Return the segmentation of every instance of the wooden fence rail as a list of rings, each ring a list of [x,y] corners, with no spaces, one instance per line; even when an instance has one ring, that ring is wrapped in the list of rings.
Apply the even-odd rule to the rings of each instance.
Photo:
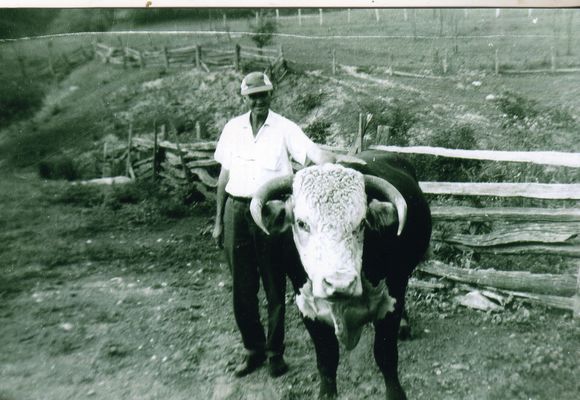
[[[434,224],[433,242],[452,246],[459,250],[489,254],[525,255],[536,254],[559,256],[574,260],[580,258],[580,208],[529,208],[507,207],[476,208],[461,206],[437,206],[432,208]],[[132,157],[132,166],[137,178],[160,177],[168,184],[176,186],[188,184],[213,202],[219,169],[219,165],[213,158],[216,142],[174,143],[163,139],[162,135],[158,141],[134,136],[131,145],[135,153]],[[468,270],[432,261],[418,268],[421,272],[460,282],[493,287],[507,294],[553,307],[574,311],[574,315],[580,316],[580,288],[577,282],[580,277],[568,274],[533,274],[522,271]],[[541,199],[565,199],[580,200],[580,184],[572,184],[452,182],[420,182],[421,188],[428,194],[483,196],[522,196]],[[404,148],[392,146],[371,146],[375,149],[402,153],[425,154],[441,157],[470,158],[484,160],[521,162],[569,167],[580,167],[577,163],[579,153],[486,151],[419,147]],[[440,230],[437,224],[452,221],[491,223],[492,229],[479,234]],[[322,147],[340,154],[348,153],[348,149],[326,146]]]

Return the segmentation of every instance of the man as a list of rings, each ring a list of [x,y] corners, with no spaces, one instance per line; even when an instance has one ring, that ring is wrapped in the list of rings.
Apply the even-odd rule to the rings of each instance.
[[[242,377],[256,370],[268,359],[269,374],[273,377],[281,376],[289,369],[283,358],[284,346],[284,323],[286,278],[281,255],[283,237],[267,236],[254,224],[249,211],[250,200],[259,187],[270,179],[293,173],[289,156],[304,166],[309,160],[317,164],[334,161],[334,155],[318,148],[295,123],[270,110],[273,86],[266,74],[254,72],[247,75],[241,83],[241,93],[249,107],[250,111],[229,121],[222,131],[214,156],[221,166],[217,189],[217,210],[213,237],[223,248],[232,274],[234,315],[247,355],[244,361],[235,371],[236,377]],[[260,277],[262,282],[268,305],[268,328],[266,337],[259,315],[258,293]]]

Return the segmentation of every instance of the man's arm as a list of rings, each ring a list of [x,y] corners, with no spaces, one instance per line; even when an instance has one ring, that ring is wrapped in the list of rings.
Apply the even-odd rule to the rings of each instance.
[[[223,234],[223,217],[225,206],[226,199],[226,195],[225,188],[229,180],[229,170],[222,167],[219,176],[217,184],[216,203],[216,217],[214,229],[212,236],[220,248],[222,246]]]
[[[307,154],[307,159],[311,161],[315,164],[320,165],[327,163],[336,163],[336,155],[329,151],[324,150],[314,143],[308,147]]]

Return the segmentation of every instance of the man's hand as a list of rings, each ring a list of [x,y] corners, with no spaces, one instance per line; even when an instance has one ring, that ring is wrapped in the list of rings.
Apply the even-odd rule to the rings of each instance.
[[[215,224],[214,227],[212,234],[212,238],[213,238],[216,244],[220,249],[223,248],[223,222],[218,219]]]

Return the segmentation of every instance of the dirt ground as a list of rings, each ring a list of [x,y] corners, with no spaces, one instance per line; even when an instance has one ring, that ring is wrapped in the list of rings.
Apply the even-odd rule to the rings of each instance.
[[[210,239],[211,216],[207,208],[195,206],[183,217],[161,217],[143,203],[108,205],[104,202],[73,204],[83,189],[71,193],[68,183],[42,182],[32,174],[1,176],[0,211],[0,400],[67,399],[229,399],[315,399],[319,387],[312,344],[299,318],[292,296],[288,295],[286,356],[291,371],[276,380],[269,377],[265,368],[243,379],[234,379],[231,369],[242,359],[243,350],[231,311],[230,278],[221,254]],[[400,343],[400,377],[410,399],[577,399],[580,392],[580,328],[570,315],[512,301],[504,312],[493,314],[466,309],[452,302],[459,289],[431,292],[411,288],[407,296],[413,332],[412,339]],[[372,329],[367,328],[358,346],[352,352],[341,351],[338,388],[341,399],[383,399],[383,383],[372,356]]]

